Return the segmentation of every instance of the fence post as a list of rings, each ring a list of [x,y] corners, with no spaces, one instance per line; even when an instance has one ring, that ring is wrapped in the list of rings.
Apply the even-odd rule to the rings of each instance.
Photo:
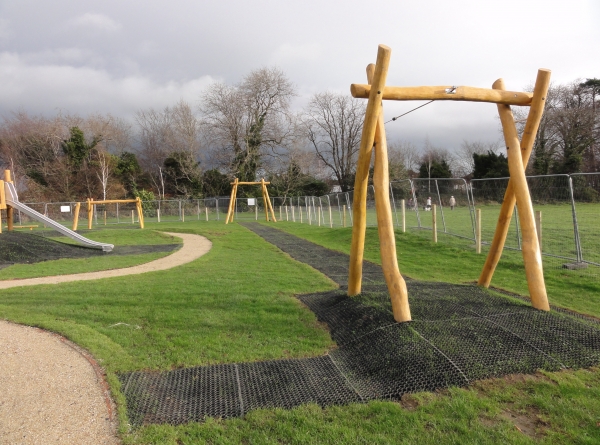
[[[257,222],[258,218],[258,198],[254,198],[256,199],[255,204],[256,202],[255,207],[255,219]]]
[[[583,262],[583,258],[580,240],[578,224],[575,205],[573,186],[572,178],[569,174],[569,188],[571,200],[572,208],[572,214],[574,230],[574,235],[576,251],[577,259],[577,263]]]
[[[437,244],[438,239],[437,238],[437,227],[436,208],[437,208],[436,204],[432,204],[432,210],[431,208],[432,214],[432,224],[433,242]]]
[[[473,191],[473,184],[474,180],[472,180],[470,184],[467,184],[466,180],[463,179],[466,188],[469,213],[472,225],[473,235],[473,240],[476,241],[476,216],[474,215],[475,211],[475,203]]]
[[[441,214],[444,231],[445,234],[447,232],[444,214],[443,209],[442,201],[441,200],[441,196],[439,190],[438,181],[436,178],[435,183],[436,189],[438,197],[438,201],[440,206],[440,212]]]
[[[394,214],[396,221],[396,226],[398,226],[399,225],[397,212],[395,199],[394,196],[392,186],[392,184],[391,181],[389,185],[391,202],[393,204]]]
[[[540,248],[540,251],[542,251],[542,211],[536,211],[535,214],[535,221],[538,240]]]
[[[206,220],[208,223],[209,218],[208,220],[208,209],[205,205],[205,214]]]
[[[481,229],[481,209],[476,209],[476,252],[477,254],[481,254],[482,237],[481,234],[482,234]]]
[[[295,206],[293,204],[293,200],[292,202],[291,210],[292,216],[292,222],[295,222]]]
[[[402,228],[402,232],[405,233],[406,231],[406,216],[405,199],[402,199],[401,202],[401,208]]]
[[[341,206],[343,207],[342,225],[345,229],[346,225],[346,205]]]
[[[181,218],[182,222],[185,222],[185,208],[183,205],[181,208]],[[180,200],[180,204],[181,206],[181,202]]]
[[[286,221],[289,221],[289,216],[288,207],[289,206],[285,205]]]
[[[329,216],[330,228],[333,228],[332,214],[330,198],[328,195],[328,202]]]
[[[135,224],[134,216],[134,212],[132,209],[131,214],[132,225],[133,224]]]
[[[157,222],[160,223],[160,209],[161,208],[157,209]]]

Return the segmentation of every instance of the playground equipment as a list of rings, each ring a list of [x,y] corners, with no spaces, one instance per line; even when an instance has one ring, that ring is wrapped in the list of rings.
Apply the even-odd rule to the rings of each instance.
[[[57,222],[34,210],[19,201],[17,192],[12,180],[12,176],[10,170],[5,170],[4,175],[4,180],[0,180],[0,209],[5,209],[7,216],[7,228],[10,232],[15,228],[14,223],[14,209],[15,209],[44,224],[52,228],[62,234],[76,241],[85,247],[103,250],[105,252],[113,251],[114,245],[92,241],[69,229]]]
[[[270,182],[265,182],[263,177],[260,182],[240,182],[236,177],[233,183],[231,183],[232,189],[228,212],[226,220],[226,224],[233,221],[235,210],[235,206],[237,191],[239,185],[261,185],[262,195],[264,202],[266,221],[269,221],[269,212],[270,212],[273,222],[277,222],[275,216],[270,200],[267,188],[266,186],[270,184]]]
[[[361,292],[363,259],[366,222],[366,202],[369,170],[372,153],[375,152],[374,179],[376,209],[383,271],[390,296],[395,320],[399,322],[410,321],[411,317],[406,285],[398,269],[394,231],[388,191],[389,185],[387,147],[382,107],[382,100],[448,100],[496,103],[500,117],[507,149],[510,176],[492,244],[484,267],[478,282],[479,286],[488,287],[501,255],[515,203],[518,207],[523,240],[522,249],[529,292],[532,306],[538,309],[548,311],[549,307],[543,274],[541,254],[535,224],[534,213],[525,175],[525,167],[530,156],[542,115],[550,80],[550,70],[539,69],[533,93],[505,91],[503,79],[499,79],[488,89],[459,86],[392,87],[385,86],[392,49],[384,45],[379,45],[376,64],[367,66],[367,84],[352,84],[351,91],[352,97],[368,99],[355,178],[352,239],[348,286],[348,296],[354,296]],[[510,105],[530,107],[522,139],[519,141]]]
[[[142,230],[144,227],[144,219],[142,205],[141,201],[139,197],[135,199],[123,200],[109,200],[95,201],[92,199],[88,198],[86,202],[87,206],[88,225],[88,229],[92,229],[93,216],[94,206],[97,205],[116,204],[121,203],[135,203],[140,227]],[[74,231],[77,230],[79,218],[81,203],[76,203],[72,227]]]

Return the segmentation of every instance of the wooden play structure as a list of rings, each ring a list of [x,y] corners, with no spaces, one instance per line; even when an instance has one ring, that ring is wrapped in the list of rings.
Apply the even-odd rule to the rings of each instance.
[[[116,204],[125,203],[135,203],[140,227],[142,230],[144,227],[144,220],[142,203],[139,197],[135,199],[109,200],[95,201],[89,198],[86,200],[88,223],[88,229],[92,229],[93,216],[94,206],[97,205]],[[77,202],[75,206],[72,229],[73,231],[77,230],[81,203]]]
[[[353,296],[361,293],[363,260],[366,223],[366,202],[369,169],[373,152],[375,153],[374,172],[375,201],[383,271],[390,295],[395,321],[402,322],[411,320],[406,284],[398,269],[395,239],[389,196],[389,182],[387,148],[382,105],[383,100],[448,100],[496,103],[507,149],[510,177],[505,194],[492,244],[478,283],[481,287],[489,287],[494,272],[502,253],[515,203],[518,208],[523,242],[522,247],[526,277],[532,306],[538,309],[548,311],[549,306],[543,274],[541,253],[537,236],[533,209],[525,174],[525,168],[529,159],[543,112],[551,74],[550,70],[539,69],[533,93],[505,91],[503,79],[499,79],[488,89],[460,86],[391,87],[385,86],[392,49],[384,45],[379,45],[376,64],[367,66],[367,84],[351,84],[352,97],[368,99],[355,178],[352,239],[349,270],[348,295]],[[519,140],[510,105],[530,107],[521,142]]]
[[[270,182],[266,182],[263,177],[260,182],[240,182],[236,177],[233,183],[229,183],[232,185],[232,189],[228,211],[226,220],[226,224],[233,222],[235,211],[236,200],[238,187],[240,185],[261,185],[262,195],[264,202],[266,221],[269,221],[269,212],[273,221],[273,222],[277,222],[275,216],[269,196],[268,191],[266,186],[270,184]]]

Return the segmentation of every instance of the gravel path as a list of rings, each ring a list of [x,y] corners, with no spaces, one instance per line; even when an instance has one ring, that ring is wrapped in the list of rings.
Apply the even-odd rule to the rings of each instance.
[[[111,444],[118,444],[115,410],[101,369],[90,354],[58,335],[36,328],[19,325],[0,320],[0,444]],[[182,248],[171,255],[142,265],[121,269],[79,274],[8,281],[0,282],[0,288],[48,284],[122,276],[169,269],[192,261],[208,252],[212,245],[206,238],[197,235],[174,233],[167,234],[184,239]]]

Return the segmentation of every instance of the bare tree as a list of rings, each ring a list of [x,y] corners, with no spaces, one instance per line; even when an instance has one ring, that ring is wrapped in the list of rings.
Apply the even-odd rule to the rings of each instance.
[[[347,95],[324,92],[313,96],[306,109],[302,120],[305,135],[322,162],[330,168],[343,192],[347,191],[352,187],[356,164],[356,158],[360,145],[362,128],[366,106],[364,101],[352,98]]]
[[[292,123],[289,111],[290,100],[295,96],[295,88],[282,71],[275,68],[263,68],[252,72],[238,85],[229,85],[221,83],[212,84],[202,96],[200,109],[203,116],[203,126],[208,142],[213,149],[220,164],[234,175],[243,180],[255,181],[258,170],[262,167],[264,157],[275,149],[285,144],[287,138],[291,136]]]
[[[471,174],[475,168],[473,154],[486,154],[490,152],[497,154],[501,151],[502,145],[498,143],[488,142],[463,140],[462,144],[455,155],[452,170],[456,177],[464,177]]]
[[[390,178],[401,179],[400,177],[394,178],[393,172],[398,171],[394,174],[397,176],[402,173],[400,167],[402,165],[407,175],[416,174],[418,172],[422,155],[417,147],[412,142],[397,140],[388,144],[388,156],[390,167]]]

